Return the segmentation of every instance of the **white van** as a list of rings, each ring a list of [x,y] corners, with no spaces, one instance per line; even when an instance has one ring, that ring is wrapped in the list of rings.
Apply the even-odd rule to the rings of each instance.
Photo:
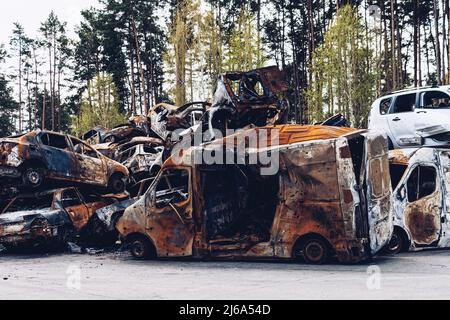
[[[398,253],[403,251],[418,250],[428,248],[444,248],[450,246],[450,150],[435,148],[417,148],[413,149],[394,150],[390,152],[390,167],[393,189],[394,223],[395,227],[393,237],[386,249],[389,253]]]

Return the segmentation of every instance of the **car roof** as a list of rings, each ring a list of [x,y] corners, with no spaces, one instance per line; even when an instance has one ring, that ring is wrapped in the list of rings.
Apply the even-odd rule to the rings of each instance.
[[[66,190],[74,189],[76,188],[70,187],[68,188],[59,188],[43,191],[32,193],[21,194],[16,197],[17,198],[33,198],[46,196],[57,193],[62,192]]]
[[[397,96],[402,94],[415,93],[423,92],[440,90],[441,91],[450,91],[450,85],[444,85],[442,86],[430,86],[426,87],[410,88],[405,89],[391,92],[384,95],[379,99],[383,99],[381,100],[388,98]]]

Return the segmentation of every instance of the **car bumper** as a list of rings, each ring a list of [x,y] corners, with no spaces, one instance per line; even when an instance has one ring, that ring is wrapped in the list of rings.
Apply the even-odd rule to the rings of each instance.
[[[21,174],[21,173],[17,168],[6,166],[0,166],[0,178],[20,178]]]

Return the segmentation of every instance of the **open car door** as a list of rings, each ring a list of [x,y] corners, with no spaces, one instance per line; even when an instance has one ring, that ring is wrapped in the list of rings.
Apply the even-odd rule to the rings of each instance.
[[[365,205],[368,218],[368,224],[371,254],[374,255],[380,251],[390,240],[393,233],[394,224],[393,219],[392,201],[391,197],[392,193],[392,189],[390,177],[387,138],[379,132],[370,132],[364,134],[365,138],[365,165],[362,174],[364,178],[364,187],[366,199]]]

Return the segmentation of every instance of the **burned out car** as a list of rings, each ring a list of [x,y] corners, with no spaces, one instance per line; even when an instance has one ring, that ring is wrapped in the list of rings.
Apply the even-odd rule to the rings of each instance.
[[[191,257],[217,259],[292,259],[303,258],[306,262],[316,264],[324,263],[334,255],[342,263],[356,263],[375,255],[388,243],[393,231],[393,224],[387,141],[384,135],[355,129],[318,126],[293,126],[287,125],[248,130],[215,142],[183,151],[181,159],[176,161],[173,157],[166,161],[161,171],[145,195],[127,210],[117,224],[117,229],[124,241],[130,245],[133,256],[137,258]],[[243,162],[238,161],[233,164],[204,164],[195,160],[206,153],[238,156]],[[248,136],[257,136],[257,147],[245,146]],[[280,170],[270,171],[265,170],[278,163]],[[236,149],[241,148],[244,141],[244,154],[240,156]],[[263,130],[270,132],[265,138],[259,135]],[[268,136],[278,136],[279,140],[273,140]]]
[[[164,150],[164,143],[161,139],[148,137],[135,137],[131,141],[123,143],[107,143],[93,146],[93,148],[102,154],[126,166],[130,173],[131,183],[136,183],[143,179],[147,178],[158,173],[162,165],[158,159],[159,159]]]
[[[131,177],[134,182],[137,182],[150,176],[158,173],[161,165],[156,162],[164,150],[164,143],[161,139],[142,137],[132,139],[130,142],[118,146],[116,153],[116,160],[128,168]]]
[[[387,247],[387,251],[394,254],[409,250],[413,251],[430,248],[450,248],[450,153],[449,149],[431,148],[413,148],[390,151],[390,162],[392,182],[394,190],[393,197],[395,230],[392,239]]]
[[[97,245],[110,245],[115,243],[119,238],[116,226],[117,223],[127,208],[137,202],[148,189],[153,182],[155,178],[149,178],[141,181],[130,188],[130,196],[122,199],[112,204],[99,209],[95,213],[89,222],[89,224],[82,234],[82,238],[90,243],[94,243]]]
[[[105,197],[99,197],[94,201],[86,202],[80,192],[75,188],[67,188],[17,196],[5,207],[0,215],[0,244],[7,248],[24,247],[43,247],[63,245],[70,241],[74,241],[87,225],[94,213],[99,209],[115,202],[114,196]]]
[[[107,143],[115,143],[126,142],[136,137],[143,137],[150,136],[157,137],[151,128],[150,124],[150,120],[148,117],[141,115],[137,115],[130,118],[128,123],[119,125],[115,127],[111,130],[106,129],[100,126],[94,128],[83,134],[80,138],[90,145],[97,145]]]
[[[252,125],[261,127],[262,126],[278,124],[283,123],[284,114],[288,110],[289,106],[288,102],[283,95],[288,91],[289,86],[285,80],[284,74],[276,66],[253,70],[248,72],[233,72],[227,73],[220,77],[211,109],[209,111],[209,127],[223,131],[226,129],[240,129]]]
[[[3,184],[9,181],[17,181],[22,186],[36,188],[41,187],[45,180],[55,180],[109,188],[113,193],[124,192],[129,173],[127,168],[119,163],[104,156],[83,141],[69,135],[46,131],[36,130],[19,137],[0,139],[0,180]]]
[[[151,122],[152,129],[158,134],[158,136],[166,140],[170,133],[176,130],[183,129],[187,129],[203,123],[204,116],[211,104],[207,102],[194,102],[178,107],[164,103],[162,103],[156,106],[150,111],[149,115]]]
[[[102,127],[99,126],[94,128],[83,134],[80,138],[82,140],[91,145],[96,145],[104,142],[106,134],[108,133],[108,130]]]

